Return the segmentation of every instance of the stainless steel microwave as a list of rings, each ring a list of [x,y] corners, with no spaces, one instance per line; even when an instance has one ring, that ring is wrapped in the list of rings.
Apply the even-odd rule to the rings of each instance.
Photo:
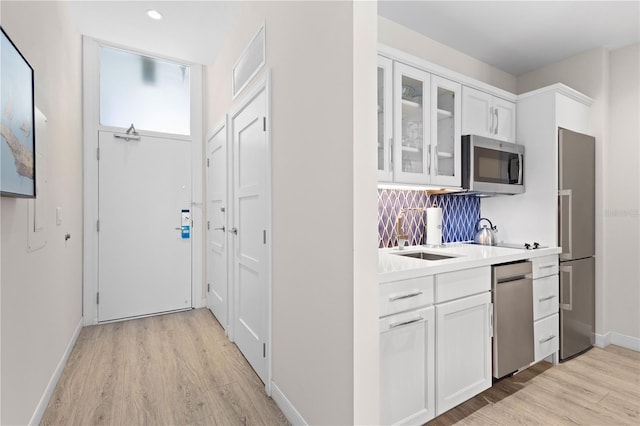
[[[475,135],[464,135],[462,139],[462,187],[471,193],[479,196],[510,195],[523,193],[525,189],[523,179],[524,173],[524,147],[513,143],[505,142]]]

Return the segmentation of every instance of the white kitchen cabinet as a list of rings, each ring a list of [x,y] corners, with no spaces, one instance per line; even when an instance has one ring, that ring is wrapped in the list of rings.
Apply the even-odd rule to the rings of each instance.
[[[381,377],[381,424],[422,424],[435,417],[435,397],[434,390],[435,384],[434,347],[435,341],[434,306],[393,315],[380,319]]]
[[[378,88],[377,92],[378,132],[377,146],[378,158],[378,180],[382,182],[391,182],[393,178],[391,143],[393,126],[393,101],[392,97],[393,91],[393,61],[383,56],[378,56],[377,80]]]
[[[516,104],[514,103],[470,87],[463,86],[462,91],[462,134],[473,134],[491,138],[508,142],[515,142],[516,130]]]
[[[461,84],[454,82],[432,74],[431,81],[431,134],[432,156],[431,185],[461,187],[461,96],[462,88]]]
[[[393,173],[394,182],[421,184],[429,184],[431,170],[430,145],[430,116],[429,107],[430,99],[431,77],[429,73],[402,63],[394,62],[394,110]]]
[[[486,292],[436,305],[436,416],[441,414],[481,392],[492,386],[491,330],[490,321],[492,309],[490,292]]]
[[[558,363],[559,337],[559,263],[558,255],[552,255],[532,259],[533,295],[534,345],[534,362],[538,362],[553,355],[553,362]]]

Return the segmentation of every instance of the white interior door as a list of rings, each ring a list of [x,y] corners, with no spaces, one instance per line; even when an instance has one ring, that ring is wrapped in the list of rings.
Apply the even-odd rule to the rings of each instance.
[[[183,209],[190,217],[191,187],[191,142],[142,135],[138,141],[117,138],[113,132],[99,131],[99,147],[98,178],[99,182],[98,283],[98,322],[152,314],[192,307],[191,274],[191,238],[183,238],[182,219]]]
[[[267,168],[267,138],[265,129],[266,105],[266,94],[264,89],[232,116],[233,154],[234,163],[233,180],[233,224],[230,230],[234,245],[234,294],[233,333],[236,344],[263,382],[267,384],[267,352],[266,348],[268,327],[267,302],[266,232],[267,228],[266,194]]]
[[[206,254],[207,270],[207,305],[216,317],[224,329],[227,330],[228,320],[228,308],[227,239],[227,148],[226,127],[222,126],[207,142],[207,250]]]

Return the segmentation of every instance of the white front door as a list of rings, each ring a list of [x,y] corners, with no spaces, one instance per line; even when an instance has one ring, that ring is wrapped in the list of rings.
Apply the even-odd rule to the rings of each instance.
[[[266,346],[268,329],[267,296],[267,247],[266,243],[267,217],[266,189],[267,173],[267,135],[265,130],[266,104],[266,94],[264,88],[232,117],[233,157],[234,164],[233,179],[233,223],[230,230],[234,246],[234,294],[233,333],[236,344],[263,382],[267,383],[267,350]]]
[[[226,331],[228,324],[228,311],[227,307],[228,299],[227,248],[227,184],[226,127],[222,126],[207,142],[207,239],[207,250],[206,254],[207,270],[207,305],[216,317]]]
[[[187,230],[182,230],[183,212],[190,216],[191,188],[191,142],[142,135],[139,140],[126,140],[116,137],[113,132],[99,131],[98,212],[99,217],[98,246],[98,322],[159,313],[192,307],[191,274],[191,242]]]

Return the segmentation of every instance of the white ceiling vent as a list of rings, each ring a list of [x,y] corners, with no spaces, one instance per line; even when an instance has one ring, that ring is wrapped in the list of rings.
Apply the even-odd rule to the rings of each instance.
[[[266,60],[265,45],[265,26],[263,24],[256,35],[253,38],[234,66],[232,73],[232,95],[234,99],[248,84],[264,65]]]

